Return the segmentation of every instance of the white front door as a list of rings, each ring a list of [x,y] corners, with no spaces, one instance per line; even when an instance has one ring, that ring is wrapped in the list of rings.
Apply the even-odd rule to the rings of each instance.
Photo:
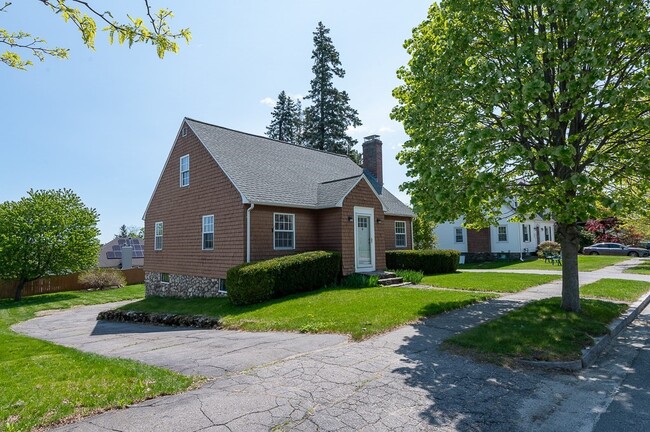
[[[375,271],[374,242],[374,209],[370,208],[355,208],[355,216],[354,220],[355,226],[355,271]]]

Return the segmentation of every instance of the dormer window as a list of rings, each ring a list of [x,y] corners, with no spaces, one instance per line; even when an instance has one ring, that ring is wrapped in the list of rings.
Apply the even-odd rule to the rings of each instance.
[[[190,178],[190,159],[189,155],[185,155],[180,158],[180,187],[184,187],[189,186]]]

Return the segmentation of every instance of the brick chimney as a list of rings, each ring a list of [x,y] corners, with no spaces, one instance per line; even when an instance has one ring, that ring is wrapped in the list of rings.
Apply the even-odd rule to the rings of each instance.
[[[379,138],[379,135],[372,135],[364,138],[363,149],[363,162],[362,167],[373,175],[381,187],[383,185],[382,144],[382,142]]]

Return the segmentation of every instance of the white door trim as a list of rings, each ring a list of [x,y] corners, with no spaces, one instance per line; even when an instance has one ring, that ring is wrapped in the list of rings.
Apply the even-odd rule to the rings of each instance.
[[[359,207],[355,206],[354,209],[354,252],[355,272],[370,272],[376,270],[375,257],[375,231],[374,226],[375,222],[374,215],[374,208]],[[358,216],[361,215],[370,217],[370,251],[371,263],[369,267],[359,267],[358,265],[357,252],[358,254],[357,236]]]

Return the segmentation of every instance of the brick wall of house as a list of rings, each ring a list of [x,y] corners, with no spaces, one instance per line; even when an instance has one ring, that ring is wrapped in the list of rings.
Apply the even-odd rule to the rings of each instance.
[[[479,230],[467,229],[467,243],[468,253],[480,253],[491,252],[491,247],[490,228],[485,228]]]
[[[266,206],[256,205],[251,212],[251,260],[254,261],[292,254],[320,249],[318,241],[318,214],[316,210]],[[274,213],[285,213],[294,214],[295,232],[295,249],[287,250],[274,250]]]
[[[411,218],[406,217],[386,216],[381,225],[383,227],[385,239],[385,250],[412,249],[413,247],[412,243],[411,226]],[[395,221],[404,221],[406,225],[406,247],[396,247],[395,228]]]
[[[381,225],[376,224],[376,218],[384,219],[384,214],[381,203],[372,190],[366,181],[362,180],[348,195],[344,200],[341,214],[342,232],[342,258],[343,274],[346,275],[355,272],[354,222],[349,222],[347,217],[354,217],[354,206],[374,208],[375,226],[375,265],[377,270],[385,270],[385,230],[381,228]]]
[[[183,137],[179,134],[167,163],[163,171],[145,218],[145,228],[147,236],[144,271],[220,278],[225,278],[228,269],[243,262],[245,258],[245,209],[241,196],[188,126],[187,136]],[[215,225],[214,250],[202,251],[202,215],[214,215]],[[180,157],[186,154],[190,154],[190,184],[186,187],[180,187]],[[154,223],[162,220],[164,230],[162,251],[154,251]]]

